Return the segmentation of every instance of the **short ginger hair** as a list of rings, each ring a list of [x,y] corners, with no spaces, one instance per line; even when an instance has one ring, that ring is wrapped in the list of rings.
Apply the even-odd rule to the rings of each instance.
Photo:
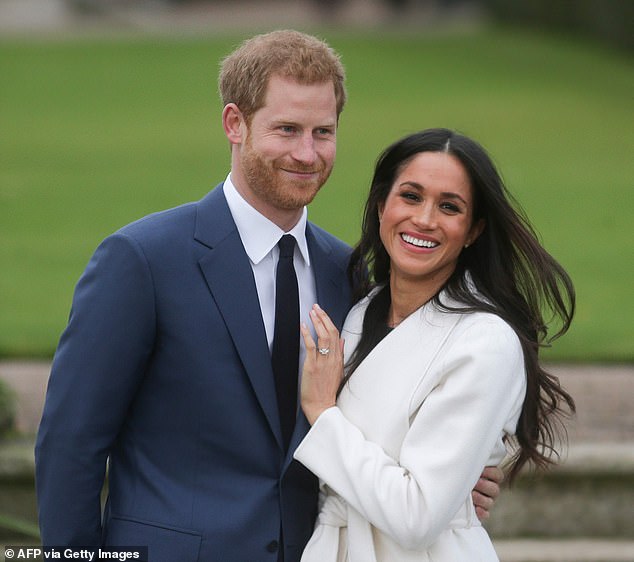
[[[323,41],[313,36],[292,30],[278,30],[269,33],[258,35],[246,40],[222,61],[219,76],[218,85],[223,107],[232,102],[236,104],[249,124],[255,112],[264,106],[266,92],[270,77],[274,75],[294,80],[300,84],[309,85],[331,81],[334,88],[337,116],[342,112],[346,100],[345,79],[345,71],[338,54]]]

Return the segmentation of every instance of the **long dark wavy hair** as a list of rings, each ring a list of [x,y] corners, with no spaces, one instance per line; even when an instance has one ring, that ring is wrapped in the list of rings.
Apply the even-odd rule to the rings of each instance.
[[[574,400],[561,386],[557,378],[543,369],[538,360],[539,349],[567,331],[575,310],[575,293],[571,279],[563,268],[543,247],[520,207],[507,190],[493,162],[483,147],[468,137],[447,129],[429,129],[405,137],[392,144],[379,156],[364,213],[361,238],[352,255],[349,271],[357,299],[367,295],[374,286],[385,285],[374,297],[366,310],[361,339],[348,365],[342,387],[362,361],[386,333],[387,316],[390,306],[390,259],[379,236],[379,209],[385,201],[398,174],[418,154],[424,152],[443,152],[453,155],[461,162],[470,179],[474,200],[473,222],[484,219],[486,227],[475,242],[461,252],[455,270],[442,288],[448,295],[462,304],[461,308],[452,308],[441,302],[438,293],[432,300],[447,312],[466,312],[483,311],[498,315],[514,329],[522,345],[527,378],[527,390],[515,437],[517,445],[509,467],[508,478],[511,482],[527,462],[538,468],[545,468],[554,462],[558,439],[565,437],[563,418],[575,412]],[[555,324],[555,334],[549,334],[548,326]]]

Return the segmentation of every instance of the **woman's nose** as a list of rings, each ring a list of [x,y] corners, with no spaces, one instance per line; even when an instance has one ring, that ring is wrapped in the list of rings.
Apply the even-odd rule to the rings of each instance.
[[[436,225],[436,214],[435,210],[432,205],[425,202],[420,206],[412,216],[412,220],[416,226],[426,229],[434,228]]]

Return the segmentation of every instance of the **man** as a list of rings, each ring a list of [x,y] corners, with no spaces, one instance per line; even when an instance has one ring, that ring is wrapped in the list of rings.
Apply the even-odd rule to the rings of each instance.
[[[292,254],[304,322],[312,304],[317,301],[340,326],[352,302],[346,272],[350,248],[306,220],[306,206],[329,177],[335,158],[337,122],[345,102],[344,71],[337,55],[323,42],[295,31],[280,31],[249,39],[223,62],[219,83],[223,104],[222,125],[231,147],[231,172],[225,181],[200,201],[146,217],[109,236],[96,251],[77,286],[69,322],[56,352],[36,448],[36,478],[43,545],[117,545],[148,546],[151,562],[220,561],[224,562],[297,561],[311,533],[316,513],[317,482],[313,476],[291,457],[309,426],[295,404],[278,411],[279,392],[273,368],[276,305],[275,282],[279,239],[286,233],[294,237]],[[109,494],[102,518],[99,498],[109,460]],[[291,411],[292,424],[280,421]],[[294,345],[293,336],[282,347]],[[295,357],[296,373],[302,361]]]

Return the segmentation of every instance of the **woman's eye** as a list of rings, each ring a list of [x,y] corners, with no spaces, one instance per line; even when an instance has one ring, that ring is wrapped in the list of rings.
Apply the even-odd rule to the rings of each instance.
[[[402,194],[401,192],[401,197],[407,200],[412,201],[418,201],[420,200],[418,194],[411,192],[403,192]]]
[[[441,208],[452,213],[456,213],[460,212],[460,209],[456,204],[446,202],[441,204]]]

